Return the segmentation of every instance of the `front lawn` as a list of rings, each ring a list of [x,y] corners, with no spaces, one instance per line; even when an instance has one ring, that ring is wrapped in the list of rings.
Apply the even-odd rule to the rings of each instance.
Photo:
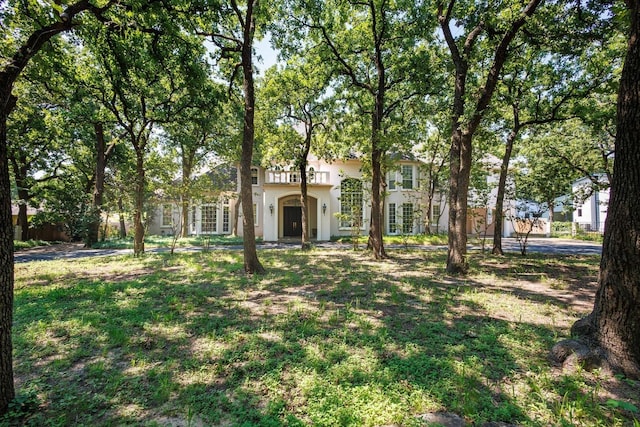
[[[567,336],[571,323],[591,309],[598,256],[475,257],[468,278],[450,278],[443,270],[445,255],[442,251],[389,251],[394,258],[377,264],[364,251],[311,250],[260,250],[259,255],[269,273],[254,277],[243,274],[242,253],[221,251],[102,258],[17,264],[14,339],[15,374],[28,425],[270,426],[335,425],[347,426],[424,425],[427,414],[442,412],[456,414],[476,426],[490,421],[533,426],[566,425],[634,425],[640,393],[638,383],[597,371],[564,373],[548,365],[546,355],[552,344]]]

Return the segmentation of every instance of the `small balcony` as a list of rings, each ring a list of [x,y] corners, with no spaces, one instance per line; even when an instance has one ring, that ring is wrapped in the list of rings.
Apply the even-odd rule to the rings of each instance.
[[[267,170],[265,173],[265,184],[277,184],[298,185],[301,179],[299,171],[283,171]],[[324,172],[314,171],[307,171],[307,184],[313,185],[330,184],[329,177],[329,172],[323,171]]]

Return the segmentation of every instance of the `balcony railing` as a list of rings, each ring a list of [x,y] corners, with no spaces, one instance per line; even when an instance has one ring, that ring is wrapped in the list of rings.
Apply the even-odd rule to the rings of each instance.
[[[282,171],[266,170],[266,184],[299,184],[301,179],[299,171]],[[329,172],[323,171],[324,172],[314,171],[307,171],[307,184],[329,184]]]

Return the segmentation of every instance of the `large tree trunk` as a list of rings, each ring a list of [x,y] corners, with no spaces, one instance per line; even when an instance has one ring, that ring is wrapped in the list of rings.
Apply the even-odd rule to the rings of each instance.
[[[301,224],[302,228],[301,243],[301,250],[309,250],[311,246],[309,238],[308,213],[308,191],[307,184],[306,161],[302,161],[300,167],[300,173],[301,179],[300,184],[301,194],[300,198],[301,204]]]
[[[11,208],[11,184],[9,174],[7,138],[7,117],[15,105],[16,99],[11,93],[11,86],[6,87],[3,85],[0,89],[0,144],[0,414],[6,413],[9,403],[15,398],[15,390],[13,377],[12,356],[12,337],[14,266],[13,226]]]
[[[195,153],[190,151],[185,153],[188,149],[183,146],[182,151],[182,177],[181,212],[182,219],[180,236],[184,238],[188,237],[189,233],[189,205],[191,185],[192,185],[191,180]]]
[[[119,235],[120,239],[125,239],[127,235],[126,230],[126,226],[124,214],[124,209],[122,196],[119,196],[117,201],[118,205],[119,227]]]
[[[241,195],[243,214],[243,248],[245,273],[264,273],[264,268],[258,259],[255,238],[255,224],[253,210],[253,203],[251,173],[255,129],[254,124],[255,101],[252,56],[252,46],[255,29],[255,18],[253,14],[256,0],[249,0],[247,6],[246,19],[243,30],[244,34],[242,49],[243,88],[244,94],[244,122],[241,161],[240,165]]]
[[[504,201],[508,171],[511,156],[514,142],[517,135],[517,130],[513,130],[508,136],[506,141],[505,150],[502,161],[497,191],[494,224],[495,223],[492,253],[498,255],[504,255],[502,247],[502,234],[504,222]]]
[[[577,336],[590,345],[593,353],[603,357],[614,369],[622,372],[630,378],[640,379],[640,291],[640,204],[640,133],[640,2],[628,0],[627,4],[631,9],[631,29],[628,50],[622,73],[618,96],[614,173],[612,179],[598,284],[593,311],[586,317],[575,323],[572,328],[572,335]],[[568,353],[558,350],[572,345],[566,341],[555,345],[551,356],[564,355],[555,359],[561,363]]]
[[[29,192],[23,189],[18,189],[18,197],[21,201],[18,206],[18,212],[17,225],[21,227],[21,233],[20,237],[22,241],[26,241],[30,238],[28,218],[28,207],[27,202],[29,199]]]
[[[301,177],[300,183],[301,195],[300,199],[301,203],[301,217],[302,227],[301,250],[309,250],[311,247],[309,236],[308,211],[308,196],[307,173],[306,169],[307,165],[307,160],[310,149],[313,125],[312,123],[308,123],[306,132],[304,150],[300,157],[299,162],[300,177]]]
[[[375,259],[382,259],[387,258],[383,240],[382,198],[381,191],[383,178],[382,173],[382,157],[384,153],[380,146],[380,133],[384,114],[385,74],[379,52],[378,53],[377,65],[378,71],[378,89],[375,98],[375,108],[372,116],[371,153],[372,188],[371,195],[371,213],[369,239],[368,245],[371,247]]]
[[[27,241],[30,237],[28,219],[28,203],[31,198],[31,191],[28,183],[29,161],[24,154],[14,152],[8,154],[11,165],[13,169],[15,184],[16,184],[18,200],[18,212],[17,225],[21,227],[20,239],[23,241]]]
[[[144,225],[142,220],[143,216],[144,208],[145,181],[144,158],[144,149],[139,144],[135,144],[136,152],[136,170],[134,202],[134,256],[140,256],[144,251]]]
[[[101,221],[101,211],[103,200],[107,150],[104,138],[103,123],[97,122],[94,125],[96,140],[96,166],[94,174],[94,184],[91,211],[89,213],[92,219],[88,227],[85,243],[85,247],[91,248],[98,240],[99,232]]]
[[[467,207],[468,201],[467,197],[470,179],[471,155],[472,145],[471,135],[465,135],[459,130],[454,130],[452,140],[450,155],[450,189],[449,202],[450,206],[448,240],[447,272],[454,274],[465,274],[469,268],[466,258],[467,248]]]
[[[238,223],[239,215],[241,207],[241,199],[238,194],[238,198],[237,201],[234,206],[233,213],[233,218],[231,231],[231,235],[234,236],[238,236]]]

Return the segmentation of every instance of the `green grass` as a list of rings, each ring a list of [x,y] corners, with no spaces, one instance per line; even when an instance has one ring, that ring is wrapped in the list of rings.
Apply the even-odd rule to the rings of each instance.
[[[494,420],[526,426],[571,425],[632,426],[640,392],[637,382],[586,372],[565,374],[547,365],[547,351],[589,307],[576,303],[593,295],[598,257],[507,257],[473,256],[470,276],[459,279],[447,276],[443,269],[445,254],[439,251],[389,251],[395,258],[376,264],[365,252],[328,250],[299,251],[260,251],[267,275],[245,276],[240,252],[213,252],[146,255],[142,258],[118,257],[16,264],[14,343],[15,374],[22,403],[13,412],[26,425],[115,425],[370,426],[389,425],[418,426],[422,414],[438,411],[454,412],[475,425]]]

